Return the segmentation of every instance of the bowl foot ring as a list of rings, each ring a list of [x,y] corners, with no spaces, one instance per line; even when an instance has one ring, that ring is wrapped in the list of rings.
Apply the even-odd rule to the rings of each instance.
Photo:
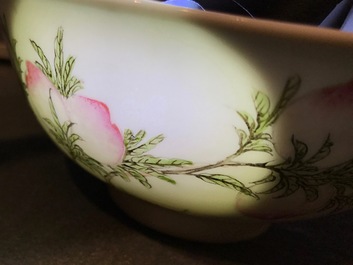
[[[245,218],[221,218],[198,216],[193,215],[168,209],[162,207],[145,201],[118,190],[110,186],[110,193],[112,198],[117,205],[121,209],[129,216],[138,222],[152,229],[171,236],[183,239],[202,242],[215,243],[227,243],[248,240],[260,235],[266,231],[271,223]]]

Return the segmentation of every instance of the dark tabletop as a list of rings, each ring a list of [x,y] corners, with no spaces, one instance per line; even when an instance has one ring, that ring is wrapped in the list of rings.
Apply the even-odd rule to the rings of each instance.
[[[128,217],[113,204],[106,190],[106,186],[74,165],[51,143],[35,121],[13,72],[6,60],[0,60],[0,121],[1,125],[0,136],[0,265],[37,265],[82,264],[86,265],[109,264],[152,264],[175,265],[182,264],[209,265],[213,264],[234,265],[323,265],[327,264],[342,265],[353,265],[353,211],[319,219],[290,223],[275,224],[263,235],[250,241],[223,245],[204,244],[182,241],[159,234],[144,227]]]

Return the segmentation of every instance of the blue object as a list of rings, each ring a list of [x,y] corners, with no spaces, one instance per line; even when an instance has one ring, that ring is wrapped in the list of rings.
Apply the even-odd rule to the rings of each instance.
[[[168,0],[163,3],[167,4],[177,6],[189,8],[194,9],[204,10],[203,7],[196,2],[191,0]]]
[[[348,14],[348,15],[345,20],[341,28],[342,31],[351,32],[353,32],[353,6]]]

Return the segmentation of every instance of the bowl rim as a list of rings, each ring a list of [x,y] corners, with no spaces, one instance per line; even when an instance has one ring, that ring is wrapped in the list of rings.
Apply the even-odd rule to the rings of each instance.
[[[311,25],[258,18],[255,19],[239,15],[193,9],[176,6],[168,5],[161,2],[150,0],[64,0],[73,3],[86,4],[103,7],[111,9],[122,7],[135,11],[146,12],[168,18],[181,19],[186,19],[192,22],[211,25],[209,26],[220,26],[226,29],[230,29],[239,32],[246,32],[261,35],[291,39],[299,41],[316,42],[320,42],[329,45],[341,45],[353,48],[353,33],[349,32],[345,32],[338,29],[320,27]]]

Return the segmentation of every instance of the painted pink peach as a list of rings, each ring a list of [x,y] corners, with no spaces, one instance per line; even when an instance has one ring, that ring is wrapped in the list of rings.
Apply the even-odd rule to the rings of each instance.
[[[319,163],[322,166],[330,166],[345,161],[353,156],[353,94],[353,81],[314,91],[294,101],[286,110],[276,124],[274,128],[274,139],[277,151],[282,156],[286,158],[293,155],[293,148],[289,148],[292,136],[296,139],[307,144],[309,149],[308,156],[312,155],[318,151],[329,135],[333,144],[330,155],[324,160]]]
[[[124,158],[125,148],[123,138],[118,127],[111,121],[111,117],[109,109],[107,105],[99,101],[78,95],[74,95],[68,98],[63,97],[50,80],[46,77],[40,69],[31,62],[26,62],[27,70],[26,81],[28,97],[31,104],[37,116],[43,125],[46,126],[42,119],[47,118],[52,119],[52,114],[50,109],[49,100],[51,95],[54,107],[60,122],[70,121],[73,125],[70,129],[72,133],[79,135],[82,139],[78,143],[85,153],[94,159],[104,164],[120,164]]]
[[[52,114],[50,109],[49,100],[51,96],[51,98],[55,107],[60,120],[67,120],[68,118],[66,112],[64,108],[64,98],[59,92],[48,78],[44,75],[40,69],[31,62],[26,62],[27,69],[26,82],[28,98],[29,101],[33,110],[37,116],[40,123],[43,124],[43,118],[51,118]]]
[[[353,158],[353,81],[313,91],[293,101],[282,114],[273,129],[273,136],[276,150],[281,158],[285,160],[290,157],[294,158],[294,149],[291,143],[292,137],[307,145],[307,153],[303,160],[311,157],[320,150],[326,140],[329,138],[333,144],[329,154],[323,159],[315,163],[316,166],[322,169],[339,164]],[[318,192],[319,196],[316,200],[309,202],[306,197],[305,193],[302,189],[298,189],[295,193],[286,197],[280,197],[281,191],[273,194],[265,195],[260,195],[260,200],[255,200],[244,195],[240,195],[235,207],[245,215],[262,219],[276,220],[301,218],[305,216],[310,216],[314,213],[323,208],[335,194],[335,190],[329,183],[321,186],[316,187]],[[252,190],[259,193],[270,188],[273,183],[269,183],[256,186]]]
[[[125,152],[125,148],[123,138],[118,127],[111,122],[111,117],[109,109],[104,103],[86,97],[75,95],[67,99],[66,104],[66,110],[71,121],[75,124],[72,128],[73,132],[80,136],[84,140],[79,143],[80,145],[87,154],[93,158],[99,159],[100,162],[104,161],[107,164],[119,164],[123,159]]]

